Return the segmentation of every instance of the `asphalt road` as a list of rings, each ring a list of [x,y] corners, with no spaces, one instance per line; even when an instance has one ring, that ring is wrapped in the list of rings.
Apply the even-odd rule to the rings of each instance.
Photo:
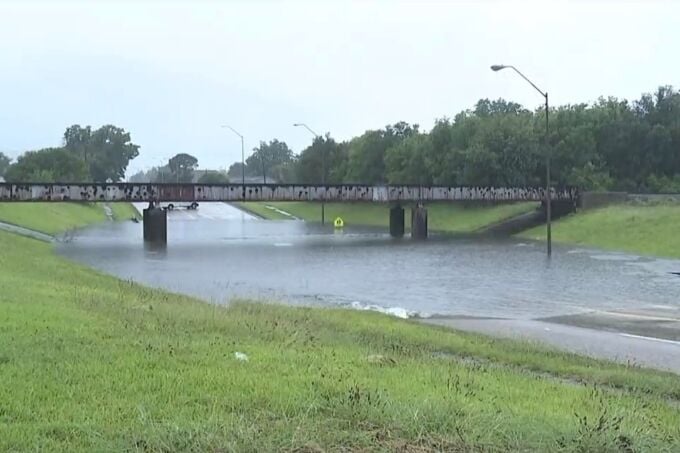
[[[680,335],[680,317],[676,314],[653,314],[648,312],[644,314],[613,312],[593,312],[544,320],[500,319],[462,318],[449,317],[422,319],[424,323],[444,326],[460,330],[485,334],[501,338],[521,339],[546,344],[561,350],[638,366],[650,367],[680,373],[680,341],[661,337],[657,325],[665,325],[665,337]],[[585,328],[575,324],[585,324],[596,323],[598,328]]]
[[[224,203],[208,202],[199,204],[198,210],[188,210],[184,208],[177,208],[169,212],[169,219],[186,221],[197,220],[254,220],[257,218],[243,211],[239,210],[228,204]],[[141,213],[148,205],[148,203],[132,203],[135,208]],[[183,202],[175,202],[175,206],[183,206],[188,203]]]

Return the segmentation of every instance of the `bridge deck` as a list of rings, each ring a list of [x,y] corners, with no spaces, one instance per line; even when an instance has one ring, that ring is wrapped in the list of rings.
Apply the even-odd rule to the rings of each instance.
[[[54,184],[24,183],[0,183],[0,201],[49,201],[53,202],[74,201],[96,201],[119,202],[144,201],[195,201],[199,202],[222,201],[313,201],[340,202],[370,202],[387,203],[391,202],[446,201],[542,201],[545,197],[545,188],[462,187],[397,185],[388,186],[354,185],[244,184],[218,184],[214,185],[194,184],[165,184],[119,183],[97,184],[88,183]],[[553,200],[575,202],[578,197],[578,190],[574,188],[552,189],[551,195]]]

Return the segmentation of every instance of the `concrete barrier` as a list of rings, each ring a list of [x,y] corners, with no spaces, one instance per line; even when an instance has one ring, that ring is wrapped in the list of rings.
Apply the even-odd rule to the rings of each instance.
[[[646,203],[675,203],[680,204],[680,194],[675,193],[661,194],[632,194],[625,192],[581,192],[578,208],[585,210],[597,208],[613,204],[629,202]]]
[[[646,203],[669,203],[680,204],[680,194],[629,194],[628,199],[633,202]]]
[[[585,210],[597,208],[612,204],[621,203],[628,201],[628,192],[582,192],[580,196],[578,208]]]

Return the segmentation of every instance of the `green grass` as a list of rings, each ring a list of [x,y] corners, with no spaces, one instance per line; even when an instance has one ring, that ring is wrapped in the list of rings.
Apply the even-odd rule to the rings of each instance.
[[[598,361],[522,343],[494,339],[427,326],[374,313],[335,309],[299,308],[241,302],[225,308],[143,287],[103,275],[54,255],[49,244],[0,232],[0,393],[0,451],[323,451],[369,450],[396,451],[678,451],[680,447],[680,379],[674,375]],[[246,353],[248,362],[237,361],[234,352]]]
[[[48,234],[57,234],[75,228],[83,227],[91,224],[106,221],[106,215],[102,205],[98,203],[58,203],[42,202],[20,203],[0,203],[0,221],[22,226]],[[128,203],[110,203],[116,221],[130,219],[136,212],[133,206]]]
[[[65,203],[33,202],[31,203],[0,203],[0,221],[6,222],[22,226],[49,234],[56,234],[71,229],[106,220],[104,210],[100,205],[92,203]]]
[[[521,203],[503,204],[491,206],[466,206],[461,204],[445,203],[426,204],[428,211],[428,223],[431,230],[451,232],[472,232],[495,223],[535,209],[536,203]],[[337,217],[341,217],[347,225],[382,226],[387,228],[389,224],[389,209],[387,205],[370,203],[326,203],[326,217],[330,222]],[[290,218],[265,207],[272,206],[308,221],[320,221],[320,204],[307,202],[278,202],[270,203],[249,202],[238,204],[268,219],[283,219]],[[405,214],[407,228],[410,228],[410,212],[407,207]]]
[[[141,215],[133,205],[129,203],[123,202],[118,202],[114,203],[109,203],[110,208],[112,209],[113,215],[114,220],[118,221],[122,221],[129,220],[133,218],[137,218],[141,219]]]
[[[680,205],[663,204],[657,205],[622,204],[574,214],[555,222],[553,226],[553,237],[555,241],[630,252],[640,254],[680,258]],[[533,239],[545,239],[545,227],[539,227],[525,232],[520,236]]]
[[[267,207],[268,206],[276,205],[280,203],[267,203],[245,202],[247,203],[240,202],[236,202],[238,203],[233,203],[233,205],[253,214],[257,215],[265,219],[274,220],[288,220],[292,218]]]
[[[537,203],[524,203],[517,203],[503,204],[488,206],[465,206],[456,204],[438,203],[426,206],[428,210],[428,227],[432,230],[439,231],[462,232],[472,232],[499,222],[531,211],[537,208]],[[408,216],[410,225],[410,215],[406,215]]]

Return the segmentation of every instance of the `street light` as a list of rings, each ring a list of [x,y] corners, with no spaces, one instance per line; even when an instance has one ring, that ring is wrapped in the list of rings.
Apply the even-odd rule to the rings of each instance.
[[[325,222],[325,204],[324,200],[325,196],[325,147],[322,147],[322,169],[321,182],[324,187],[324,197],[321,202],[321,220],[322,226]],[[320,136],[304,123],[294,123],[293,126],[296,127],[303,127],[309,131],[317,140]]]
[[[240,137],[241,142],[242,154],[242,178],[243,194],[245,197],[245,171],[244,150],[244,138],[240,133],[230,126],[228,125],[223,125],[220,127],[224,128],[228,128],[229,129],[239,137]]]
[[[169,157],[156,157],[157,162],[159,162],[158,173],[158,179],[160,180],[155,182],[160,182],[160,184],[165,184],[164,177],[164,169],[166,166],[169,168]],[[149,204],[149,209],[155,206],[160,206],[160,192],[163,189],[159,189],[159,194],[157,194],[155,202],[150,200]],[[165,164],[166,161],[168,164]]]
[[[552,252],[551,237],[551,193],[550,170],[549,130],[549,110],[548,93],[541,90],[530,80],[516,68],[511,65],[492,65],[491,69],[496,72],[508,68],[513,70],[526,81],[545,98],[545,143],[546,173],[546,216],[547,238],[547,254],[549,258]]]
[[[169,164],[164,163],[167,162],[169,163],[169,158],[167,157],[159,157],[157,159],[159,163],[158,171],[159,175],[160,183],[164,183],[164,173],[163,168],[167,166],[169,169]]]

